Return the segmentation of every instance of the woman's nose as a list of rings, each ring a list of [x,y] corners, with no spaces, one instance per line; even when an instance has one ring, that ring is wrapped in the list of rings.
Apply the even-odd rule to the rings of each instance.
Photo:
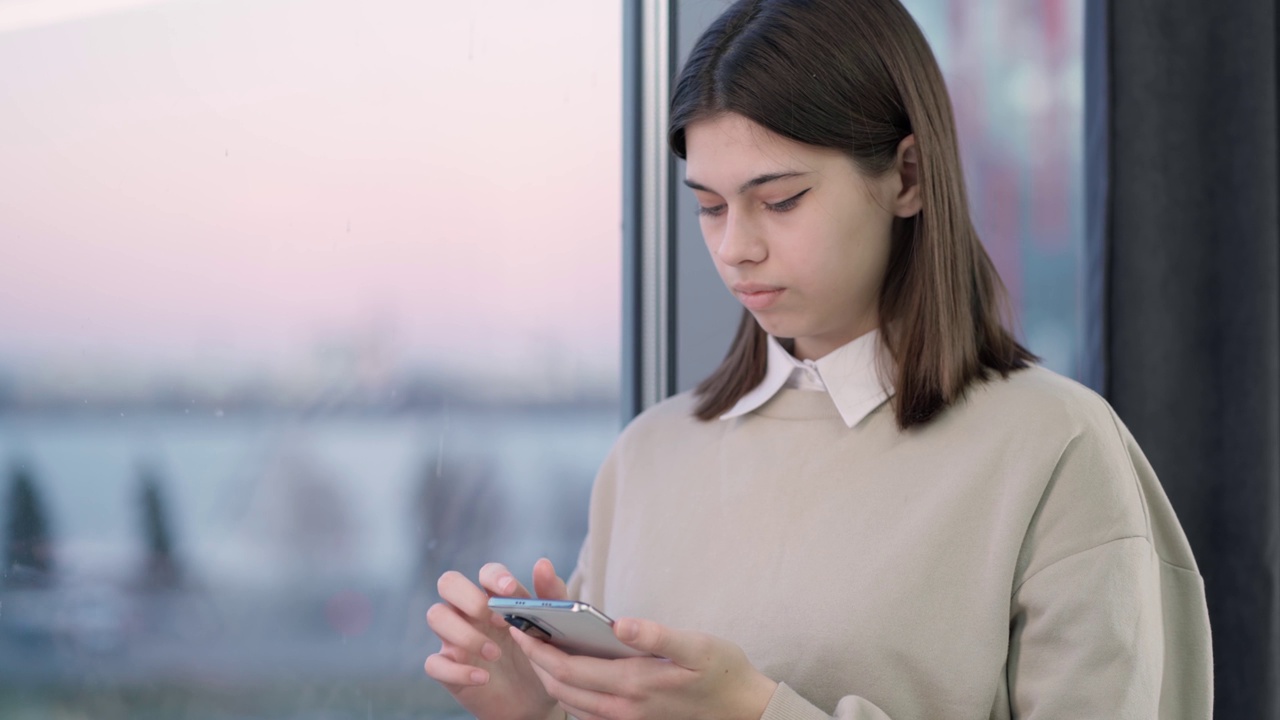
[[[729,212],[726,218],[718,245],[715,249],[716,256],[726,265],[737,265],[747,262],[761,262],[767,255],[766,245],[754,224],[744,219],[738,214]]]

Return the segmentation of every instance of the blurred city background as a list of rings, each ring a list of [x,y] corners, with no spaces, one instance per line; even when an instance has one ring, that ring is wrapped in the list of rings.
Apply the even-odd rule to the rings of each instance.
[[[543,554],[569,573],[584,533],[588,487],[621,425],[622,3],[572,0],[448,3],[399,0],[0,0],[0,593],[0,718],[443,718],[460,716],[456,705],[422,674],[421,662],[439,646],[423,620],[440,572],[501,560],[523,574]],[[1015,299],[1023,336],[1050,367],[1071,375],[1078,371],[1083,2],[909,0],[946,73],[956,108],[976,221]]]

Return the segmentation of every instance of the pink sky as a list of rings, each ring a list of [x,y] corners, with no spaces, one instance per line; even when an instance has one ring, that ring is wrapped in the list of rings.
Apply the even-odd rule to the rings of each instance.
[[[267,363],[306,353],[317,341],[381,328],[408,361],[517,363],[530,352],[554,352],[608,372],[617,365],[620,292],[621,4],[596,0],[445,2],[414,0],[193,0],[158,2],[95,0],[44,0],[45,16],[20,16],[34,4],[0,0],[0,328],[0,362],[93,355],[146,364],[188,362],[210,354]]]

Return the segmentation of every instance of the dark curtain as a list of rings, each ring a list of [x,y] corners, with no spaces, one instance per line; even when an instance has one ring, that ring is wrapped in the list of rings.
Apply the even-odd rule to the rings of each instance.
[[[1280,530],[1280,181],[1278,175],[1277,12],[1275,0],[1087,0],[1086,120],[1089,277],[1085,295],[1095,354],[1085,378],[1103,390],[1153,463],[1187,532],[1206,583],[1215,654],[1215,717],[1226,720],[1278,717]]]

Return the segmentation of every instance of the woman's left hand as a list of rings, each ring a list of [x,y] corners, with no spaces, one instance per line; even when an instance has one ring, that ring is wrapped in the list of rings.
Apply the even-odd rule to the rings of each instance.
[[[532,664],[548,693],[568,712],[581,720],[634,720],[696,717],[718,720],[759,720],[778,685],[753,667],[740,646],[707,634],[672,629],[651,621],[623,617],[614,623],[614,634],[627,645],[657,657],[608,660],[571,655],[511,627],[511,633]]]

